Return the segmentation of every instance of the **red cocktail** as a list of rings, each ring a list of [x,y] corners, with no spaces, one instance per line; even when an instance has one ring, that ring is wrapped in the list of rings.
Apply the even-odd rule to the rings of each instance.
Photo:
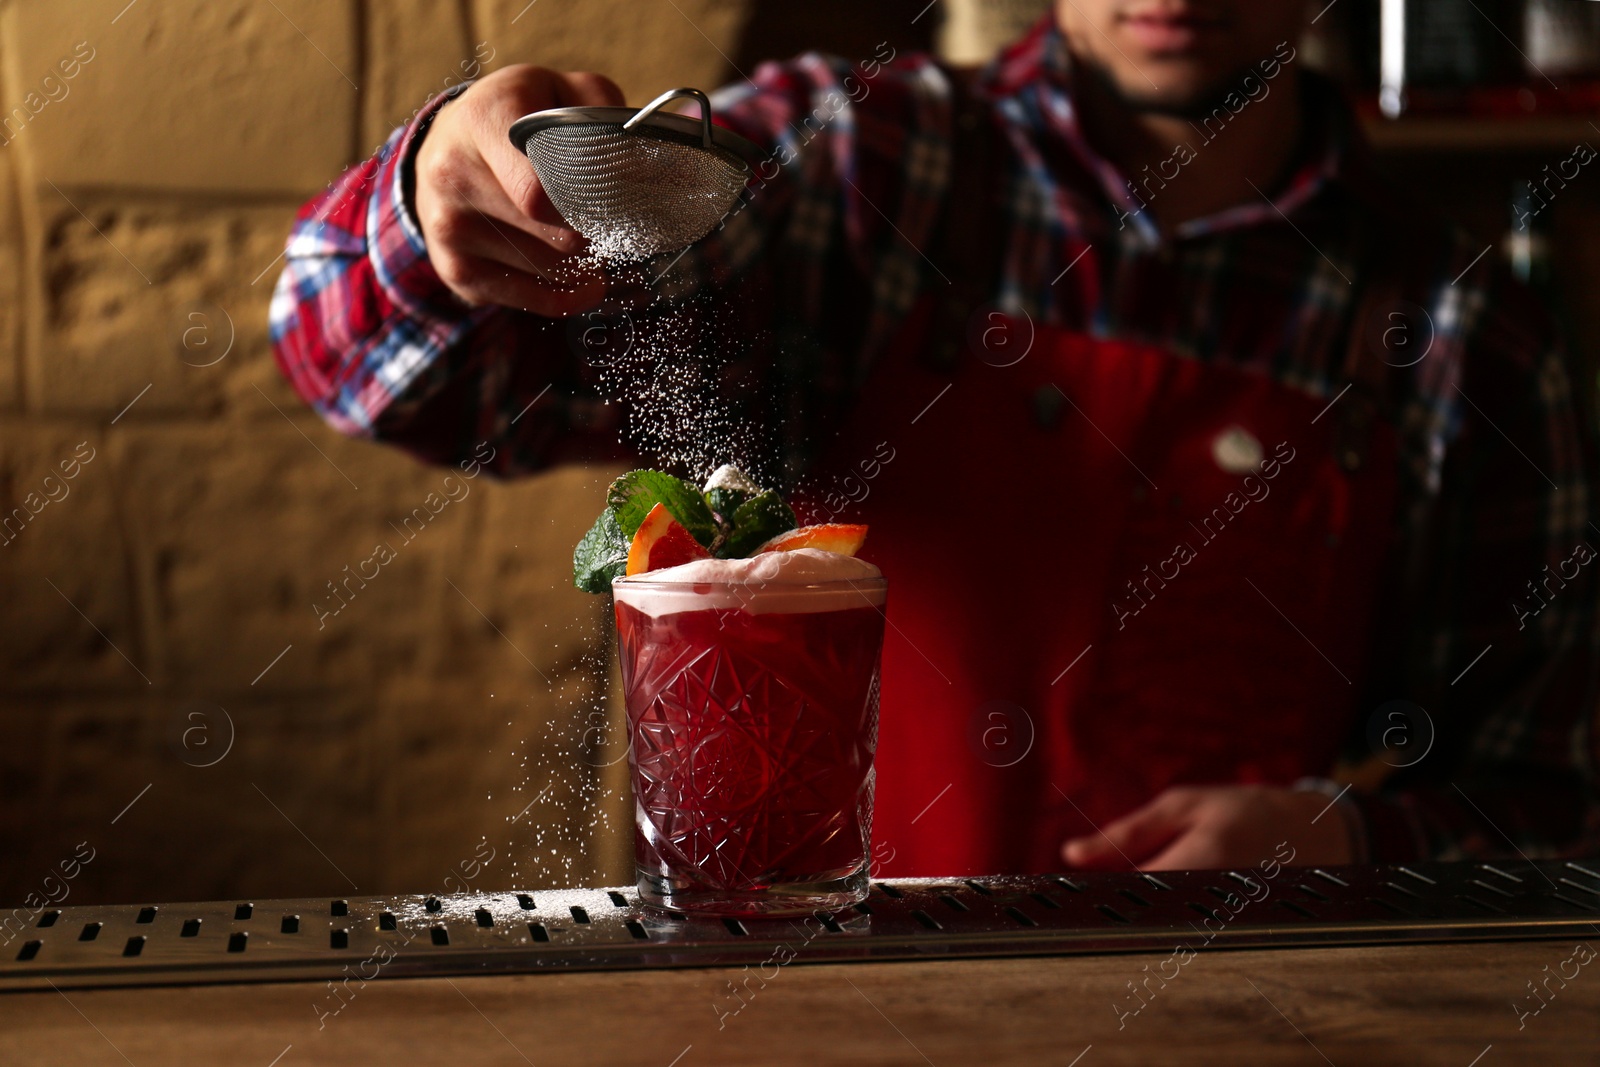
[[[629,722],[636,811],[636,850],[639,892],[647,902],[671,908],[733,915],[792,914],[844,907],[866,896],[885,582],[880,576],[805,584],[620,580],[614,584],[621,664]]]

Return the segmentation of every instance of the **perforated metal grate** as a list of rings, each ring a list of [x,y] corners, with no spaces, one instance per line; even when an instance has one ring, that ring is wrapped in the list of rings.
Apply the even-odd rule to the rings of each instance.
[[[901,881],[875,884],[868,901],[844,912],[800,920],[691,919],[644,912],[632,888],[431,897],[392,897],[57,908],[12,911],[0,957],[0,990],[58,987],[518,972],[557,968],[640,968],[986,955],[1037,955],[1166,950],[1181,942],[1193,949],[1592,936],[1600,915],[1600,863],[1440,864],[1346,868],[1225,871]]]

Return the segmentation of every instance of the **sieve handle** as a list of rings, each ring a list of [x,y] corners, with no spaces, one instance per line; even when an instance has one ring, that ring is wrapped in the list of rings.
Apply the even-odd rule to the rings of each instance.
[[[710,101],[703,91],[693,88],[679,88],[663,93],[623,123],[623,130],[631,130],[643,122],[668,103],[676,99],[686,97],[695,99],[700,105],[703,145],[707,149],[714,147]]]

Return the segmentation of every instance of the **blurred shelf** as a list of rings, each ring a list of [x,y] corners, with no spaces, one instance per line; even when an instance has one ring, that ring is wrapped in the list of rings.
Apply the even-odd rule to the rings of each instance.
[[[1363,126],[1374,148],[1381,152],[1442,152],[1481,153],[1571,149],[1581,142],[1600,144],[1600,122],[1593,116],[1569,114],[1540,116],[1409,116],[1396,120],[1364,118]]]

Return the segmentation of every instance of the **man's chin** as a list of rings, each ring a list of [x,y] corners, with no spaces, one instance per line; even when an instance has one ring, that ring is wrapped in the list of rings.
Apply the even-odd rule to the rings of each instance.
[[[1154,84],[1137,73],[1121,82],[1109,71],[1092,68],[1090,72],[1100,84],[1123,108],[1136,114],[1146,114],[1190,120],[1198,120],[1214,113],[1229,94],[1237,91],[1248,70],[1226,75],[1206,77],[1193,72],[1184,73],[1172,70],[1157,73]]]
[[[1125,94],[1119,94],[1123,107],[1136,114],[1153,115],[1195,121],[1212,114],[1221,104],[1221,95],[1207,93],[1180,96]]]

